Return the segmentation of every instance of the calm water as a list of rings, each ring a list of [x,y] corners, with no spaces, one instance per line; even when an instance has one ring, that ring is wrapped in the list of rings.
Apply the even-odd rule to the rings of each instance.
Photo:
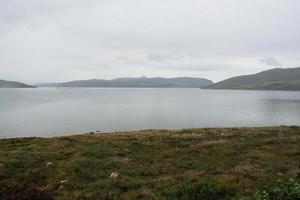
[[[165,89],[105,88],[89,89],[85,88],[65,89],[40,89],[0,89],[0,137],[41,136],[45,137],[69,134],[99,130],[103,132],[148,129],[168,129],[202,127],[254,126],[277,125],[300,125],[300,92],[264,91],[242,91],[187,89]]]

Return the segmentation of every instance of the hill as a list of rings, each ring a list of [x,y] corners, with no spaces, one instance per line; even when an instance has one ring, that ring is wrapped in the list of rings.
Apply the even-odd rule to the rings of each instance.
[[[33,86],[22,83],[14,81],[10,81],[0,80],[0,88],[35,88],[35,86]]]
[[[300,91],[300,67],[298,68],[288,68],[284,69],[278,68],[265,71],[255,74],[251,75],[239,76],[227,79],[214,84],[205,88],[212,89],[238,89],[261,90],[283,90]]]
[[[68,82],[59,83],[55,83],[37,84],[37,86],[42,87],[156,87],[177,88],[198,88],[207,86],[213,84],[213,82],[209,80],[201,78],[182,77],[172,78],[159,78],[161,77],[154,78],[140,77],[138,78],[118,78],[110,80],[99,79],[83,80],[79,80]]]

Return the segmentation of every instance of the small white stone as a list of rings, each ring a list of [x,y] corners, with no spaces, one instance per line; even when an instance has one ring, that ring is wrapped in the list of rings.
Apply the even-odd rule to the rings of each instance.
[[[61,182],[59,183],[63,183],[61,184],[66,183],[68,182],[67,178],[66,180],[59,181]]]
[[[48,162],[46,165],[49,167],[54,165],[54,163],[52,162]]]
[[[112,174],[111,172],[110,178],[115,179],[119,176],[119,174],[115,172],[113,172]]]

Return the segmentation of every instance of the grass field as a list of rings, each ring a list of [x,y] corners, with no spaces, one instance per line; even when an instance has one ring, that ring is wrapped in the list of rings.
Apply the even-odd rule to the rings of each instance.
[[[300,127],[293,126],[291,127],[284,126],[280,127],[189,129],[172,131],[166,130],[152,130],[133,132],[102,134],[93,133],[73,136],[53,138],[34,138],[4,139],[0,140],[0,199],[23,200],[79,199],[86,200],[109,199],[207,199],[215,200],[220,199],[281,199],[300,199]]]

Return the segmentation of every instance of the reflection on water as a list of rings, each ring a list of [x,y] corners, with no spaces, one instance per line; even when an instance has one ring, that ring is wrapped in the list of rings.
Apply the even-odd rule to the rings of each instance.
[[[255,126],[276,125],[300,125],[300,92],[266,91],[242,91],[220,90],[184,89],[148,88],[101,88],[47,89],[41,88],[37,89],[0,89],[0,137],[35,136],[52,136],[97,130],[104,131],[118,131],[148,129],[167,129],[201,127]]]

